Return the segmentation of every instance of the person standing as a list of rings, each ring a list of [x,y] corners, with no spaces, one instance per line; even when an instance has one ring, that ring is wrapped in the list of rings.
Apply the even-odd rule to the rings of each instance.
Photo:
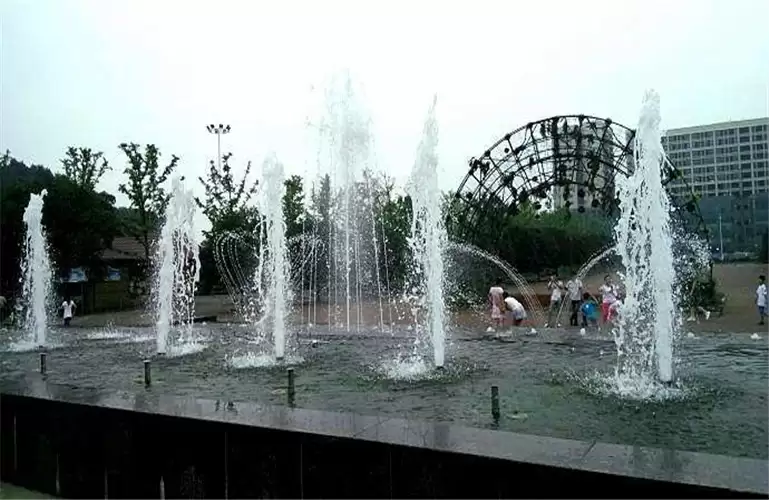
[[[604,284],[598,289],[602,297],[601,306],[601,315],[602,323],[605,324],[611,320],[612,314],[611,306],[617,301],[617,290],[615,286],[612,282],[611,276],[607,274],[604,278]]]
[[[63,318],[64,326],[67,327],[69,326],[75,310],[76,306],[75,302],[67,296],[64,302],[62,303],[61,307],[63,310]]]
[[[574,277],[567,282],[566,286],[571,304],[570,326],[579,326],[579,317],[582,293],[583,293],[583,283],[579,277]],[[582,325],[586,327],[586,319],[583,317]]]
[[[505,308],[503,295],[505,293],[503,287],[496,285],[498,286],[492,286],[489,290],[488,296],[491,307],[491,314],[492,322],[495,326],[499,327],[503,326],[504,320],[504,310]]]
[[[564,286],[562,281],[558,280],[556,276],[552,274],[547,286],[550,291],[550,302],[548,310],[548,320],[546,326],[553,326],[553,314],[555,314],[556,321],[560,308]]]
[[[759,284],[756,290],[756,302],[758,310],[760,320],[758,325],[764,325],[764,319],[767,314],[767,290],[766,279],[765,275],[759,275]]]

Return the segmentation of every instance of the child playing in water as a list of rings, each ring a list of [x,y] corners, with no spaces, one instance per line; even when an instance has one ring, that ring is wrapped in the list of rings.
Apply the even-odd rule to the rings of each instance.
[[[598,289],[602,297],[601,306],[601,313],[602,323],[606,324],[612,320],[612,312],[611,307],[613,303],[617,301],[618,290],[612,281],[611,276],[607,274],[604,278],[604,284]]]
[[[598,306],[594,298],[588,293],[584,293],[582,297],[583,302],[580,308],[581,312],[583,315],[586,325],[593,326],[598,326],[599,313]]]
[[[503,295],[508,318],[510,318],[514,326],[520,326],[523,321],[526,317],[526,311],[522,304],[506,292]]]
[[[505,316],[504,315],[504,311],[505,305],[503,295],[505,294],[504,289],[500,286],[492,286],[489,290],[488,295],[491,307],[491,316],[493,325],[497,327],[503,326]]]

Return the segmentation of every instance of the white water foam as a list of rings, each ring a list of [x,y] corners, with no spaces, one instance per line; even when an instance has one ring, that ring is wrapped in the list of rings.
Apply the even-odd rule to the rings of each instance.
[[[20,339],[9,344],[5,351],[6,352],[16,352],[18,353],[35,351],[40,349],[40,347],[36,341],[27,339]],[[61,348],[66,345],[62,343],[49,340],[46,341],[45,350],[48,351]]]
[[[280,359],[276,358],[275,354],[265,353],[255,353],[249,352],[244,354],[232,355],[225,358],[226,365],[236,369],[253,368],[259,368],[272,367],[280,365],[285,366],[297,365],[303,363],[305,359],[300,356],[291,355],[287,355]]]
[[[88,333],[86,336],[86,339],[91,340],[112,340],[129,338],[131,336],[129,334],[124,332],[114,331],[104,330],[106,331],[100,331]]]
[[[117,339],[116,344],[123,344],[142,343],[147,342],[156,341],[156,335],[150,334],[144,334],[142,335],[130,336],[126,338],[121,339]]]
[[[639,401],[659,401],[680,400],[689,397],[689,391],[680,383],[668,384],[655,379],[640,378],[632,374],[619,373],[611,376],[597,373],[584,379],[583,383],[588,392],[602,396],[614,396],[623,399]]]
[[[422,356],[414,355],[400,356],[393,359],[385,360],[377,371],[383,376],[389,379],[412,381],[431,378],[432,372],[432,368],[425,360]]]
[[[176,343],[168,346],[165,355],[168,358],[172,358],[186,356],[201,352],[208,347],[206,343],[194,339],[189,341],[181,343]]]

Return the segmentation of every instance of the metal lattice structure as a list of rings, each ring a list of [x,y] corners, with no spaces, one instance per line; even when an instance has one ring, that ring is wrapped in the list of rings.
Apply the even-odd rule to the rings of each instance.
[[[454,236],[470,241],[481,228],[489,229],[489,217],[499,219],[501,215],[515,215],[524,204],[538,209],[565,207],[577,212],[596,211],[610,216],[617,213],[618,202],[615,196],[615,180],[618,175],[626,176],[633,172],[633,149],[635,130],[607,119],[584,115],[563,115],[529,123],[505,135],[481,155],[470,160],[468,173],[455,193],[455,206],[447,222]],[[663,170],[663,182],[671,196],[674,212],[690,231],[705,236],[707,229],[700,214],[696,196],[679,171],[667,160]]]

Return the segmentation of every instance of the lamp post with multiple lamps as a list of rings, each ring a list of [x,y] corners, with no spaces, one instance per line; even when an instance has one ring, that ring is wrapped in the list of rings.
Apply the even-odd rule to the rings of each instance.
[[[207,127],[208,132],[217,135],[217,148],[218,156],[217,154],[218,166],[221,170],[221,136],[230,132],[231,130],[230,125],[225,125],[221,124],[215,125],[210,123]]]

